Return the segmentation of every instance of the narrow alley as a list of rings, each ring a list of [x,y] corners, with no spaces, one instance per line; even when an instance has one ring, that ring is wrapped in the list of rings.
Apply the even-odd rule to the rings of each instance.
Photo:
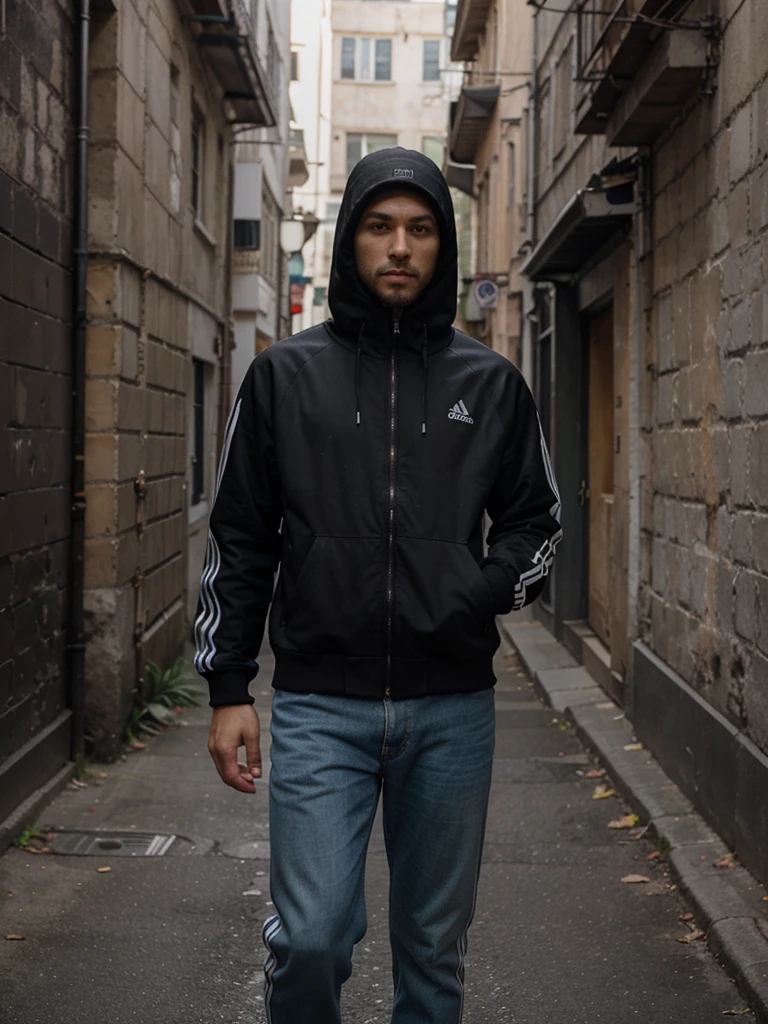
[[[66,788],[44,813],[48,827],[169,832],[192,841],[161,857],[61,856],[10,849],[0,861],[2,931],[24,936],[0,945],[4,1024],[125,1024],[150,1020],[164,1024],[264,1024],[261,926],[270,913],[266,781],[259,784],[255,798],[235,793],[221,783],[206,750],[209,710],[205,703],[178,716],[183,722],[113,766],[92,765],[88,786]],[[682,942],[694,934],[695,922],[681,919],[687,911],[650,839],[608,827],[627,812],[617,797],[594,800],[595,789],[611,780],[587,776],[598,770],[563,717],[538,701],[514,654],[505,646],[497,657],[497,743],[489,821],[477,909],[468,949],[465,1024],[668,1024],[716,1024],[729,1011],[747,1013],[736,989],[701,940]],[[387,924],[387,870],[383,839],[377,826],[370,847],[367,876],[368,934],[355,951],[355,970],[344,994],[344,1024],[387,1024],[391,1002]],[[265,647],[262,673],[254,687],[267,760],[271,656]],[[645,875],[646,883],[621,883],[629,875]]]

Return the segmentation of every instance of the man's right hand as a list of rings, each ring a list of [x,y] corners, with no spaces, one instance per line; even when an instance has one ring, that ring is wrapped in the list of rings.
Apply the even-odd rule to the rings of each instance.
[[[208,748],[220,777],[226,784],[243,793],[255,793],[254,779],[261,777],[260,726],[258,715],[251,704],[217,706],[213,711],[208,743]],[[245,746],[246,764],[238,764],[237,754],[239,746]]]

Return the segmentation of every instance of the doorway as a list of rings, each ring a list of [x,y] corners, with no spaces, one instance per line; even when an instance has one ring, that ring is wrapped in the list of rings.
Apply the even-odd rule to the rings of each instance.
[[[613,306],[589,321],[588,434],[589,540],[588,591],[588,617],[589,625],[606,646],[610,648],[610,618],[611,563],[614,492],[614,407]]]

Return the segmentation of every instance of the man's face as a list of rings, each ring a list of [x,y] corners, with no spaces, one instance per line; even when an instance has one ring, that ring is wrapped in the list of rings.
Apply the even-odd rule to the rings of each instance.
[[[367,208],[361,218],[354,237],[354,249],[357,272],[364,284],[387,306],[402,308],[413,303],[430,281],[434,273],[439,252],[440,240],[437,220],[428,203],[418,195],[408,192],[389,191],[380,194]]]

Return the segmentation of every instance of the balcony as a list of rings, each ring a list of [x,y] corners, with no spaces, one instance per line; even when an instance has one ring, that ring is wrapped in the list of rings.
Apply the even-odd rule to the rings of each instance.
[[[288,187],[300,187],[306,183],[309,177],[309,168],[305,146],[303,129],[290,129],[289,154]]]
[[[486,133],[499,98],[501,86],[492,74],[485,74],[481,71],[471,70],[465,72],[464,83],[457,102],[451,105],[451,124],[449,138],[449,157],[452,162],[465,165],[475,163],[476,155]]]
[[[190,25],[197,44],[205,60],[222,88],[229,122],[233,124],[245,124],[257,127],[273,127],[276,123],[277,106],[270,78],[257,52],[250,14],[243,0],[177,0],[184,21]]]
[[[453,33],[451,48],[451,60],[456,61],[471,60],[476,56],[479,46],[479,42],[485,31],[491,6],[491,0],[459,0],[455,16],[455,25]]]
[[[577,9],[577,77],[583,84],[576,112],[576,131],[585,134],[603,134],[610,146],[650,145],[681,111],[706,79],[706,71],[712,66],[718,25],[715,20],[686,21],[681,17],[690,0],[599,0],[581,0]]]

